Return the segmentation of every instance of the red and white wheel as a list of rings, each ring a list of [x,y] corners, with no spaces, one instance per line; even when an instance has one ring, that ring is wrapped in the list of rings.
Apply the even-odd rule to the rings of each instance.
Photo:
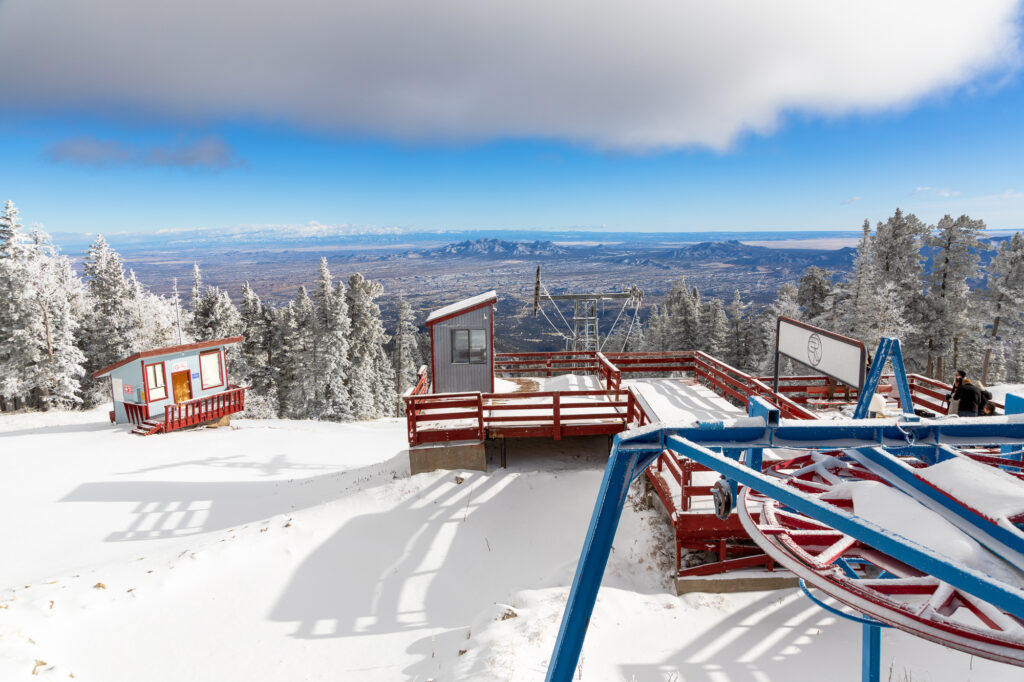
[[[845,605],[878,621],[940,644],[982,657],[1024,667],[1024,622],[997,607],[953,587],[806,516],[795,513],[776,501],[744,487],[737,510],[742,523],[749,535],[768,555],[811,585]],[[834,496],[837,486],[864,481],[881,481],[859,465],[848,460],[818,453],[814,453],[774,466],[772,473],[803,493],[851,511],[853,500]]]

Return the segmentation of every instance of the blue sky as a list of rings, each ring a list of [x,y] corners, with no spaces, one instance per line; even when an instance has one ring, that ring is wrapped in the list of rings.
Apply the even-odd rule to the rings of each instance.
[[[240,89],[222,94],[212,73],[209,94],[187,102],[200,71],[170,106],[147,88],[150,80],[125,71],[100,88],[77,91],[53,75],[78,63],[70,54],[32,80],[0,55],[0,85],[17,103],[0,113],[0,199],[14,199],[27,222],[40,222],[51,232],[138,231],[185,227],[319,223],[429,229],[594,229],[651,231],[857,229],[864,218],[882,220],[898,206],[932,223],[947,212],[983,218],[991,228],[1024,228],[1024,83],[1018,70],[1019,6],[1004,3],[992,11],[992,22],[966,37],[958,60],[936,66],[913,63],[889,83],[883,77],[900,69],[901,48],[879,66],[863,65],[838,50],[827,74],[801,76],[799,89],[785,83],[767,97],[745,84],[760,55],[721,74],[720,83],[698,70],[676,85],[670,72],[652,81],[642,104],[587,119],[589,94],[606,87],[599,78],[563,102],[547,103],[566,88],[558,83],[525,97],[509,101],[523,109],[514,116],[485,104],[538,75],[515,63],[498,82],[481,85],[468,75],[449,87],[447,77],[475,54],[455,54],[423,101],[419,85],[400,92],[411,113],[404,118],[395,113],[394,86],[376,99],[368,95],[359,115],[349,113],[368,83],[378,84],[414,68],[411,62],[381,71],[355,69],[344,97],[302,103],[306,94],[334,81],[334,70],[313,78],[279,104]],[[151,72],[161,95],[179,83],[179,65]],[[627,74],[601,98],[621,92],[636,96],[635,75]],[[97,57],[90,76],[104,79],[121,66]],[[801,73],[803,61],[789,59],[769,74]],[[282,89],[306,70],[301,62],[283,76]],[[0,3],[0,45],[5,18],[19,2]],[[629,60],[631,43],[626,43],[610,68]],[[52,19],[34,17],[33,31],[49,30]],[[318,115],[325,108],[337,107],[339,124]],[[465,105],[463,94],[474,90],[484,104]],[[973,44],[984,39],[1004,45],[995,52]],[[251,75],[256,83],[266,83],[266,64]],[[659,101],[665,87],[678,87],[678,96]],[[171,63],[157,54],[153,64]]]

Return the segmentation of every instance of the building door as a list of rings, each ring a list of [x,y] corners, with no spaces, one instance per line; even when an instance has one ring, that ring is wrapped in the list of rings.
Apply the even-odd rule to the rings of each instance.
[[[174,403],[181,403],[192,399],[192,392],[189,371],[180,371],[172,374],[172,383],[174,399]]]

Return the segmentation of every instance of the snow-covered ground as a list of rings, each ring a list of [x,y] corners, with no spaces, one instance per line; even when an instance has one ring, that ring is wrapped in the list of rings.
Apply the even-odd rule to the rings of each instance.
[[[61,679],[117,681],[292,680],[542,680],[602,473],[604,452],[575,452],[571,443],[513,443],[510,470],[409,475],[403,420],[355,424],[239,420],[231,427],[140,438],[106,422],[106,409],[89,412],[0,416],[0,548],[0,680]],[[623,517],[581,660],[582,680],[731,680],[747,682],[855,679],[859,676],[860,627],[827,615],[795,591],[730,595],[692,594],[677,598],[665,578],[671,550],[667,526],[634,495]],[[884,680],[1020,680],[1020,670],[971,658],[890,630],[883,633]]]

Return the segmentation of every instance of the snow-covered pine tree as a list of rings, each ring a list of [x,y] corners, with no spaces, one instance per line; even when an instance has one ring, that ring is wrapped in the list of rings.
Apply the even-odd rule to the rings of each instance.
[[[415,387],[419,367],[418,362],[418,347],[417,342],[418,328],[415,322],[415,315],[409,303],[403,296],[399,295],[396,306],[396,331],[394,337],[394,363],[396,370],[396,390],[400,397],[405,391]]]
[[[23,406],[33,390],[39,383],[39,366],[43,359],[39,346],[34,340],[43,336],[43,321],[41,311],[34,301],[36,284],[39,278],[37,248],[21,223],[18,210],[12,201],[7,201],[0,216],[0,406],[4,409],[17,409]]]
[[[715,357],[720,358],[726,353],[729,331],[729,324],[721,300],[717,298],[708,298],[701,306],[701,315],[700,338],[698,348]]]
[[[281,318],[282,326],[282,347],[279,362],[278,397],[282,417],[298,419],[311,419],[319,417],[319,406],[316,399],[317,336],[315,307],[304,286],[300,286],[295,300],[290,302]]]
[[[351,367],[349,390],[353,416],[358,420],[394,415],[397,396],[394,387],[394,374],[383,347],[389,340],[381,321],[380,310],[373,300],[383,292],[383,288],[379,283],[366,279],[358,272],[350,277],[346,297],[351,323],[350,349]]]
[[[841,313],[838,319],[837,331],[844,333],[868,343],[874,333],[873,326],[874,309],[877,305],[875,283],[877,279],[875,273],[870,222],[865,218],[862,228],[862,236],[856,251],[852,271],[841,285],[842,293],[839,306]]]
[[[920,331],[926,347],[926,374],[940,379],[957,368],[947,364],[950,360],[957,366],[961,355],[959,345],[965,338],[972,339],[981,334],[978,316],[971,316],[968,311],[968,280],[978,276],[979,251],[989,247],[978,239],[986,225],[980,220],[974,220],[963,214],[955,220],[947,213],[926,237],[925,242],[932,251],[932,263],[926,278],[927,290],[924,297],[925,323]]]
[[[332,420],[346,420],[352,418],[348,382],[351,369],[350,342],[351,325],[344,288],[341,281],[335,286],[325,258],[321,258],[317,288],[315,295],[317,330],[316,386],[317,418]]]
[[[926,342],[919,332],[930,322],[924,299],[923,257],[921,251],[924,239],[929,233],[928,227],[913,214],[904,215],[899,208],[885,223],[879,223],[874,237],[871,241],[874,279],[872,288],[877,292],[881,292],[885,284],[893,284],[893,290],[879,295],[888,301],[887,305],[896,305],[899,309],[891,312],[891,317],[900,319],[904,335],[901,339],[906,350],[904,356],[909,371],[923,370],[926,363]]]
[[[137,316],[133,308],[132,295],[119,254],[112,250],[104,238],[100,234],[94,243],[88,248],[83,265],[84,274],[87,279],[86,292],[89,305],[79,333],[79,345],[86,357],[86,377],[83,383],[83,397],[87,407],[107,400],[107,381],[91,379],[91,373],[115,362],[138,350]]]
[[[805,270],[798,283],[797,302],[802,310],[801,319],[811,324],[822,326],[834,330],[834,313],[836,302],[836,288],[833,282],[833,272],[814,266],[810,266]]]
[[[1007,339],[1011,341],[1010,346],[1019,353],[1024,349],[1024,334],[1021,333],[1024,313],[1024,235],[1019,232],[1001,244],[989,267],[988,292],[992,301],[990,312],[992,323],[989,343],[983,363],[983,381],[987,381],[992,353],[992,340]],[[1013,380],[1018,381],[1024,380],[1024,375],[1018,374],[1014,363]]]
[[[796,319],[800,318],[800,307],[797,301],[798,290],[796,286],[791,284],[784,284],[779,288],[776,298],[759,317],[760,326],[757,345],[759,356],[758,366],[762,372],[769,374],[774,371],[774,352],[778,317],[784,316]],[[792,365],[788,359],[783,358],[780,365],[780,375],[791,375],[793,371]]]
[[[738,290],[735,290],[733,299],[726,309],[728,320],[728,333],[723,356],[724,361],[731,366],[745,371],[753,369],[750,341],[751,334],[750,323],[746,315],[751,304],[743,302]]]
[[[79,327],[78,317],[83,306],[84,291],[82,283],[74,273],[69,259],[59,254],[47,233],[37,229],[32,234],[39,258],[39,276],[36,288],[36,301],[42,311],[45,340],[45,354],[39,369],[41,384],[42,406],[47,409],[52,408],[68,409],[82,405],[81,385],[84,369],[85,356],[76,344],[76,334]]]
[[[243,342],[240,344],[239,361],[234,373],[240,386],[244,383],[250,387],[246,403],[246,414],[260,419],[279,416],[279,407],[277,398],[274,341],[274,322],[271,316],[271,310],[266,307],[246,280],[241,287],[241,313]]]
[[[696,288],[691,288],[684,278],[680,278],[673,285],[665,297],[661,310],[661,317],[658,321],[659,326],[657,343],[661,346],[660,350],[693,350],[700,347],[700,298]]]

